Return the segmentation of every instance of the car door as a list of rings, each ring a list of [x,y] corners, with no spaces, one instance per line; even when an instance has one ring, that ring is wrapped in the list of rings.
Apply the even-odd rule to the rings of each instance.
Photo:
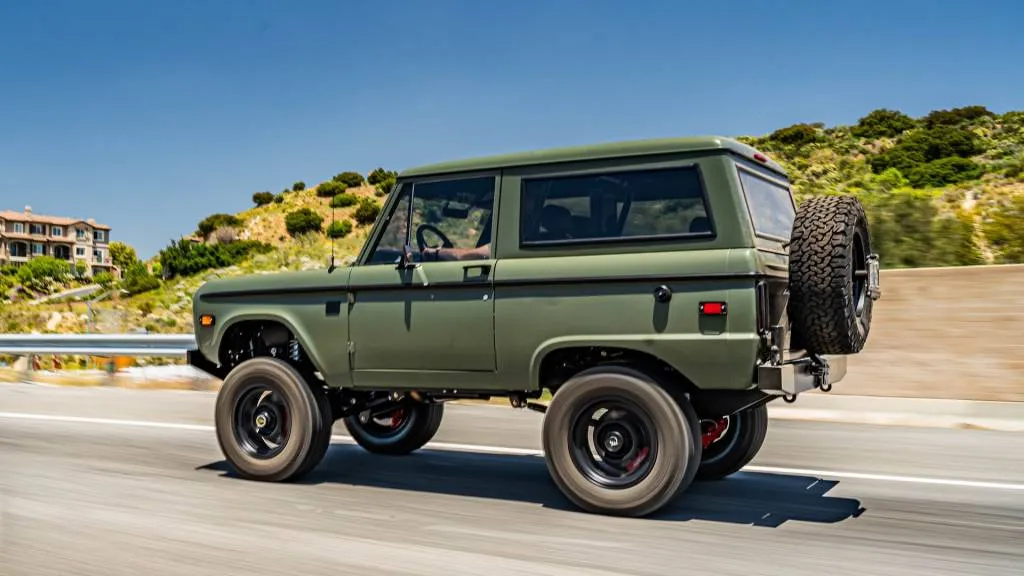
[[[495,210],[495,193],[499,179],[497,173],[401,182],[369,248],[350,276],[349,348],[354,384],[359,387],[432,386],[430,378],[424,378],[424,373],[490,373],[496,369],[493,317],[493,252],[491,248],[491,224]],[[428,248],[446,244],[442,257],[452,257],[452,252],[462,252],[461,259],[435,260]],[[444,375],[437,374],[437,386],[444,386]]]

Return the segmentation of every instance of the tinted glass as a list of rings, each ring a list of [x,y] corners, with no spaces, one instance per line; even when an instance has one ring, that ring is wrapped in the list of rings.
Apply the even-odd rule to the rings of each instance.
[[[795,217],[795,211],[793,206],[790,192],[788,188],[744,170],[739,170],[739,177],[747,199],[755,232],[759,234],[786,239],[790,238]]]
[[[668,169],[614,172],[566,177],[524,179],[522,195],[521,240],[523,244],[623,239],[696,234],[711,235],[711,229],[699,174],[694,167]]]

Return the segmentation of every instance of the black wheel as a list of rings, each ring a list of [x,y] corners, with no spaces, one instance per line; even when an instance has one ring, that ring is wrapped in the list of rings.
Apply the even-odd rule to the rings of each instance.
[[[724,478],[740,470],[754,458],[764,443],[768,426],[767,404],[761,404],[716,421],[702,421],[702,426],[713,435],[714,441],[703,447],[702,457],[697,476],[698,480],[716,480]]]
[[[244,361],[226,377],[217,398],[215,410],[216,435],[223,454],[238,474],[247,479],[266,481],[287,481],[297,479],[315,467],[323,457],[330,439],[330,415],[323,410],[327,398],[320,399],[322,390],[313,390],[294,367],[275,358],[261,357]]]
[[[421,448],[432,439],[438,430],[443,419],[444,405],[440,403],[426,403],[408,399],[396,404],[393,410],[372,416],[366,412],[344,418],[344,424],[351,435],[360,446],[372,453],[390,455],[402,455],[410,453]]]
[[[862,205],[855,196],[841,195],[813,197],[802,202],[797,211],[791,239],[789,269],[790,313],[793,324],[793,338],[810,352],[818,354],[854,354],[860,352],[867,340],[871,323],[873,300],[868,293],[868,257],[872,254],[867,219]]]
[[[656,381],[639,370],[620,366],[598,366],[576,375],[559,388],[548,408],[543,423],[543,443],[547,467],[556,485],[574,503],[585,511],[611,515],[640,517],[658,510],[691,484],[697,471],[701,450],[697,430],[697,416],[688,401],[678,401]]]

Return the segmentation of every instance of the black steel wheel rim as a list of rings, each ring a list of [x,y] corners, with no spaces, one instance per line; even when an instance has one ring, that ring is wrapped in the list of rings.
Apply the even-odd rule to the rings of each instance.
[[[234,431],[235,439],[247,454],[258,459],[271,459],[283,450],[290,436],[291,428],[290,412],[286,399],[277,391],[271,387],[261,383],[254,383],[245,388],[239,395],[235,405],[234,418]]]
[[[637,403],[621,398],[602,398],[589,403],[575,411],[571,418],[569,443],[570,457],[577,470],[593,483],[604,488],[624,489],[637,484],[648,476],[656,460],[658,445],[655,425],[649,415]]]
[[[357,418],[360,427],[368,434],[377,439],[388,440],[401,436],[407,431],[414,417],[412,406],[399,405],[392,410],[382,413],[360,414]]]
[[[864,239],[859,232],[855,232],[853,236],[852,249],[852,288],[854,308],[856,316],[861,316],[864,310],[867,298],[867,290],[869,279],[868,263]]]

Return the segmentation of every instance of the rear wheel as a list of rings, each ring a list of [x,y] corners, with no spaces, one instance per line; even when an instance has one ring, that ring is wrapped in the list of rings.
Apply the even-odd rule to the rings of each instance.
[[[440,403],[426,403],[408,399],[396,404],[391,411],[371,416],[370,410],[344,418],[344,425],[357,443],[369,452],[390,455],[402,455],[410,453],[421,448],[432,439],[438,430],[443,419],[444,405]]]
[[[543,423],[543,442],[546,464],[556,485],[575,504],[588,512],[637,517],[653,513],[690,485],[697,471],[701,448],[696,434],[697,416],[688,402],[678,402],[659,383],[640,371],[623,366],[600,366],[581,372],[561,386],[548,407]]]
[[[315,467],[323,458],[330,435],[330,416],[324,410],[327,397],[321,399],[322,391],[311,388],[295,368],[280,360],[268,357],[258,357],[243,362],[226,377],[217,398],[215,409],[216,436],[223,454],[235,470],[244,478],[263,481],[287,481],[299,478]]]
[[[763,445],[767,433],[768,417],[766,404],[761,404],[718,420],[710,420],[702,421],[702,432],[709,441],[703,448],[701,461],[697,475],[698,480],[716,480],[724,478],[740,470],[754,458]]]

